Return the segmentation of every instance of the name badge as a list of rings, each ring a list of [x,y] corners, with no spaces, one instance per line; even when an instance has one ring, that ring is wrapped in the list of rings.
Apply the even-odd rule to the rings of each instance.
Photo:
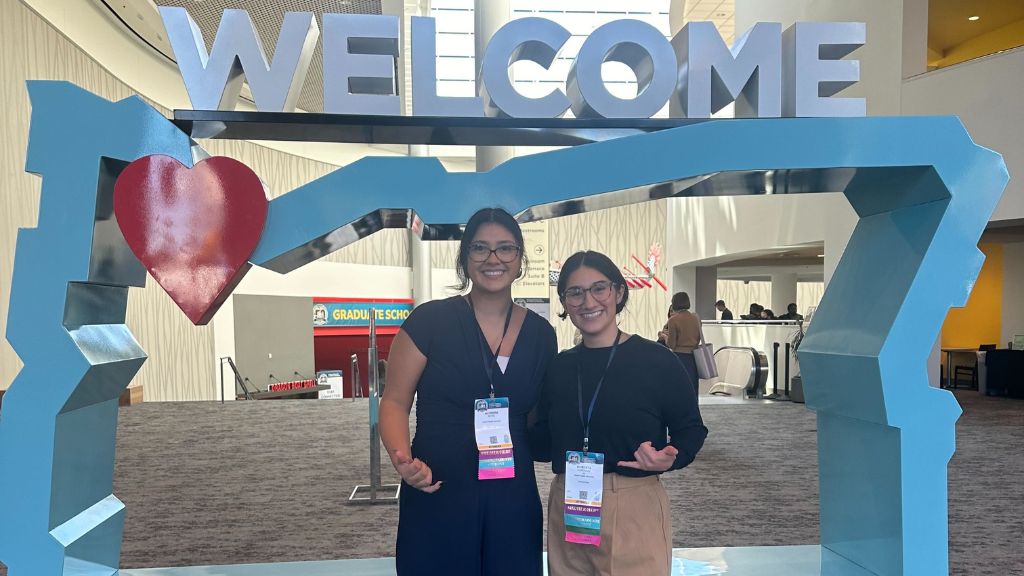
[[[604,453],[567,451],[565,481],[564,506],[565,542],[600,546],[600,518],[603,494]]]
[[[511,440],[509,424],[509,398],[504,397],[479,399],[474,401],[474,412],[475,434],[479,454],[478,479],[483,480],[513,478],[515,474],[514,466],[513,445]]]

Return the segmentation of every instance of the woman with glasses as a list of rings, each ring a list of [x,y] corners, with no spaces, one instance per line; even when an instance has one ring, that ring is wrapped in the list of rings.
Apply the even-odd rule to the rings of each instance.
[[[546,366],[557,351],[554,330],[544,318],[513,303],[510,286],[524,273],[523,235],[517,222],[504,209],[481,209],[469,219],[460,244],[456,269],[464,295],[420,304],[406,320],[391,347],[385,392],[380,405],[380,435],[394,466],[402,478],[396,564],[398,575],[478,575],[539,576],[542,572],[542,511],[526,429],[527,416],[536,403]],[[416,399],[416,436],[410,444],[409,413]]]
[[[616,318],[628,301],[629,291],[621,272],[607,256],[591,251],[574,253],[563,265],[557,289],[564,311],[583,336],[582,344],[559,354],[550,364],[541,398],[531,420],[531,435],[537,459],[550,460],[555,477],[551,485],[548,509],[548,572],[553,576],[608,574],[619,576],[654,576],[670,574],[672,542],[672,519],[667,495],[659,480],[660,474],[688,466],[702,446],[707,434],[693,393],[677,385],[685,376],[684,368],[672,352],[652,341],[620,331]]]

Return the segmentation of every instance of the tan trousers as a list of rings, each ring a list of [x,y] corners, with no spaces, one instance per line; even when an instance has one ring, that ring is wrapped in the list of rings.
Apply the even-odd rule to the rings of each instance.
[[[658,476],[635,478],[612,474],[604,474],[600,533],[601,543],[599,547],[566,542],[564,518],[564,473],[555,476],[550,489],[548,512],[548,571],[550,576],[656,576],[669,575],[671,570],[672,522],[668,498]]]

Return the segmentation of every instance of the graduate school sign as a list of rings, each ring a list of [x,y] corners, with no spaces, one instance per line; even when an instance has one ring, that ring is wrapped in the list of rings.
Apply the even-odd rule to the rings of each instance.
[[[669,41],[649,23],[628,19],[612,21],[596,28],[583,44],[565,80],[566,90],[556,89],[537,99],[518,94],[509,77],[509,66],[524,59],[548,68],[571,35],[563,26],[544,18],[530,17],[509,21],[494,34],[484,51],[475,97],[441,97],[436,90],[436,27],[433,17],[411,18],[412,115],[472,117],[559,118],[571,109],[576,118],[650,118],[669,101],[672,117],[705,118],[735,101],[735,117],[779,117],[864,116],[865,99],[830,97],[860,80],[859,61],[841,59],[865,43],[866,31],[864,23],[798,22],[783,31],[779,23],[757,23],[729,49],[711,22],[690,22]],[[246,77],[259,112],[293,112],[321,32],[312,12],[286,13],[272,60],[269,65],[250,17],[245,10],[225,10],[209,54],[200,30],[183,7],[161,7],[160,12],[192,104],[195,110],[232,110]],[[323,14],[323,95],[325,113],[355,115],[402,115],[402,103],[396,88],[396,62],[400,57],[400,21],[396,15]],[[601,76],[602,63],[611,61],[627,65],[639,80],[636,98],[622,99],[610,94]]]

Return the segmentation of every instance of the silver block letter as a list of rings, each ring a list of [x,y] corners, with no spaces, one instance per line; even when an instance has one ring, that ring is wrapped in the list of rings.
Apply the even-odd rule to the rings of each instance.
[[[323,51],[324,73],[324,112],[336,114],[402,115],[401,102],[395,87],[395,60],[399,54],[399,22],[397,16],[384,15],[340,14],[325,13],[323,17],[325,34]]]
[[[498,30],[489,41],[483,60],[481,76],[478,80],[479,88],[486,116],[495,117],[534,118],[554,118],[562,116],[569,108],[570,102],[564,92],[556,88],[542,98],[528,98],[517,92],[509,76],[509,67],[520,59],[532,61],[547,69],[553,62],[559,50],[572,34],[562,26],[550,20],[533,17],[528,17],[510,21]]]
[[[857,82],[860,78],[860,63],[856,60],[839,60],[864,44],[866,40],[866,25],[859,22],[798,22],[789,27],[783,35],[783,112],[784,116],[809,117],[821,117],[864,116],[866,112],[865,98],[828,98],[841,90]]]
[[[676,59],[671,45],[658,30],[646,22],[625,19],[610,22],[598,27],[584,42],[568,76],[567,90],[575,116],[579,118],[605,117],[610,118],[648,118],[662,108],[674,91],[676,82]],[[602,79],[601,68],[604,61],[613,61],[625,64],[633,70],[638,82],[637,96],[632,99],[620,99],[609,93]]]
[[[757,23],[750,29],[729,50],[712,22],[690,22],[671,40],[680,69],[679,90],[670,107],[670,114],[675,117],[708,118],[735,100],[735,117],[780,117],[782,108],[781,23]]]
[[[436,25],[434,19],[429,17],[411,17],[412,115],[425,116],[480,117],[484,115],[482,100],[478,97],[441,97],[437,95],[436,52]]]
[[[180,7],[161,7],[159,10],[193,108],[203,110],[233,110],[237,102],[243,78],[247,79],[258,111],[292,112],[307,74],[319,34],[319,29],[313,14],[308,12],[291,12],[286,14],[274,53],[272,64],[268,65],[259,37],[247,12],[243,10],[224,10],[209,56],[200,30],[185,9]]]

